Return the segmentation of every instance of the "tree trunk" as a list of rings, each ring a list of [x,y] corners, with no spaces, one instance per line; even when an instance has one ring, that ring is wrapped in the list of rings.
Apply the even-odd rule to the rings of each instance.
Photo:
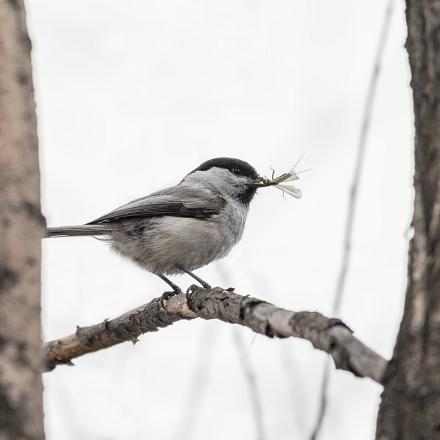
[[[440,439],[440,0],[406,0],[408,30],[407,47],[411,69],[415,119],[415,199],[413,220],[414,234],[410,244],[408,272],[408,284],[404,314],[393,355],[385,376],[385,385],[378,417],[377,440],[404,439]]]
[[[31,46],[26,27],[24,4],[22,0],[0,0],[0,440],[43,439],[43,431],[41,339],[40,310],[40,243],[44,229],[44,220],[40,211],[40,198],[37,131],[30,56]]]

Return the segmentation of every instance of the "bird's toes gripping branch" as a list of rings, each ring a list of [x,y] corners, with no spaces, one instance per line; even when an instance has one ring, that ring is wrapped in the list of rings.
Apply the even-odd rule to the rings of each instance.
[[[204,289],[204,288],[199,286],[195,284],[191,284],[187,289],[185,293],[187,297],[193,293],[197,292],[197,290]]]
[[[182,292],[172,291],[167,291],[162,293],[160,300],[160,304],[162,308],[165,308],[165,302],[167,301],[174,296]]]

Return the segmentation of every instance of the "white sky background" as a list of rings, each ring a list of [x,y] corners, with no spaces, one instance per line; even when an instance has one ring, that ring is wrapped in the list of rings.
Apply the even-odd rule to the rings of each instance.
[[[314,169],[301,177],[303,200],[286,199],[275,189],[260,190],[251,208],[243,240],[225,260],[197,271],[213,284],[233,284],[239,293],[252,295],[293,310],[316,310],[329,314],[342,248],[342,235],[363,106],[386,1],[264,0],[51,1],[27,0],[32,45],[40,134],[43,206],[49,226],[86,222],[132,199],[173,184],[202,161],[217,156],[239,157],[250,162],[263,174],[270,175],[270,164],[283,173],[305,152],[301,167]],[[76,360],[74,368],[60,367],[45,376],[46,431],[48,439],[125,440],[145,438],[186,440],[255,438],[255,427],[246,383],[229,324],[201,321],[183,322],[143,337],[135,347],[128,343]],[[362,340],[381,353],[390,357],[402,310],[405,282],[407,239],[412,200],[412,106],[406,53],[403,2],[396,2],[370,130],[354,233],[353,254],[341,316]],[[158,279],[111,252],[105,244],[87,237],[44,241],[43,294],[43,320],[45,340],[70,334],[77,325],[91,324],[115,316],[160,295],[167,287]],[[319,388],[325,356],[301,340],[270,340],[258,335],[254,343],[251,331],[240,329],[255,374],[264,412],[265,439],[307,439],[316,415]],[[360,380],[340,371],[332,373],[329,409],[321,439],[372,439],[381,388],[369,380]],[[186,277],[175,278],[185,289],[192,281]],[[191,389],[195,382],[199,388],[195,402]]]

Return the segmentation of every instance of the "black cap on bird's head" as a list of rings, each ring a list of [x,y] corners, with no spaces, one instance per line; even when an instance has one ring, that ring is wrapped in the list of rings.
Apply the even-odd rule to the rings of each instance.
[[[240,159],[224,157],[217,158],[211,159],[201,164],[198,168],[195,169],[190,173],[198,171],[206,171],[214,167],[226,169],[232,173],[236,175],[250,178],[254,180],[258,180],[259,176],[256,170],[248,163]]]
[[[243,179],[237,179],[237,183],[239,183],[235,188],[233,196],[245,205],[249,205],[256,192],[258,185],[262,180],[253,166],[242,160],[234,158],[224,157],[219,157],[208,160],[195,169],[191,171],[187,177],[197,172],[203,172],[208,171],[214,168],[218,168],[226,170],[238,178],[245,178]]]

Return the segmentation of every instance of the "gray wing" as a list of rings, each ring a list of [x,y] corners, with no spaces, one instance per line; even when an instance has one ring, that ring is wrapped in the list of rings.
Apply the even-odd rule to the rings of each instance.
[[[212,215],[219,214],[225,203],[224,198],[217,192],[213,190],[198,188],[194,188],[182,185],[172,187],[153,193],[148,196],[134,200],[86,224],[89,225],[107,223],[136,217],[147,218],[162,216],[191,217],[201,219],[211,217]]]

